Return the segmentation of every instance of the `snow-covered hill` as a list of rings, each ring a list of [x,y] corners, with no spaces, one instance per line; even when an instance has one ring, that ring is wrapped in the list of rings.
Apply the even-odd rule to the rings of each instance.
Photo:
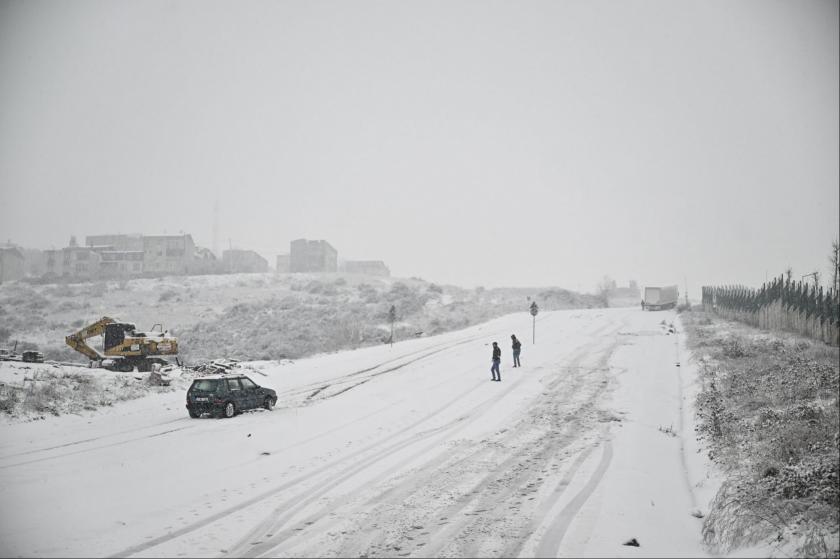
[[[159,323],[180,339],[181,358],[189,362],[225,357],[246,360],[296,358],[322,352],[381,344],[391,336],[387,313],[393,304],[397,313],[394,336],[398,340],[421,335],[431,335],[459,329],[527,307],[532,297],[545,310],[594,307],[601,306],[596,297],[557,288],[523,288],[469,289],[438,285],[419,279],[382,278],[347,274],[279,274],[267,273],[172,277],[43,285],[16,282],[0,284],[0,347],[20,342],[17,349],[39,349],[49,359],[87,363],[87,359],[65,345],[65,336],[105,316],[132,323],[142,330]]]

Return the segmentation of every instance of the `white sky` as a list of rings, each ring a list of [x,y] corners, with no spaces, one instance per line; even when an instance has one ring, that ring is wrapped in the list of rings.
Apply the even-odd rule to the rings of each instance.
[[[468,286],[559,286],[590,291],[606,273],[620,282],[688,284],[690,297],[699,297],[699,285],[718,283],[756,284],[792,265],[795,275],[826,269],[830,245],[839,228],[838,3],[834,1],[410,2],[112,2],[0,1],[0,239],[35,248],[64,247],[72,234],[190,232],[198,244],[213,248],[213,204],[218,199],[220,247],[255,248],[271,261],[295,238],[327,239],[345,259],[383,259],[394,274]]]

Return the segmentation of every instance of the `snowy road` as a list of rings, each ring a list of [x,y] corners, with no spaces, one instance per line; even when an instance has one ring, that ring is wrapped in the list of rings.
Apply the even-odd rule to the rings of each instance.
[[[227,420],[187,418],[183,391],[121,404],[86,415],[4,426],[0,444],[1,552],[3,556],[371,556],[700,556],[700,521],[689,513],[698,507],[698,472],[686,393],[692,383],[690,366],[676,367],[685,348],[659,322],[675,320],[672,312],[648,313],[630,308],[540,313],[537,320],[536,345],[531,344],[531,316],[522,312],[462,331],[385,346],[320,356],[291,364],[255,363],[254,380],[279,391],[278,407],[272,412],[256,411]],[[490,382],[491,341],[503,347],[502,383]],[[522,368],[511,369],[510,334],[523,340]],[[642,548],[620,545],[635,536]]]

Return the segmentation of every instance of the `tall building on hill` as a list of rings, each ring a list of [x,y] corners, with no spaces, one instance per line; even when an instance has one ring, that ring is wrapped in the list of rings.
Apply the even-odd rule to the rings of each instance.
[[[45,275],[56,277],[83,279],[89,279],[97,277],[100,273],[101,265],[103,258],[99,251],[91,247],[85,246],[78,246],[74,237],[72,237],[68,246],[60,249],[44,250],[45,264]]]
[[[290,272],[295,273],[318,272],[337,272],[338,253],[326,240],[315,240],[299,239],[291,242],[290,247]]]
[[[85,237],[85,246],[92,247],[109,247],[109,250],[116,251],[143,251],[143,236],[139,234],[107,234],[105,235],[94,235]]]
[[[0,283],[21,279],[24,275],[25,271],[25,258],[22,249],[15,246],[4,246],[0,248]]]
[[[144,272],[154,274],[191,274],[195,265],[195,245],[190,234],[180,235],[155,235],[142,237],[144,257]]]

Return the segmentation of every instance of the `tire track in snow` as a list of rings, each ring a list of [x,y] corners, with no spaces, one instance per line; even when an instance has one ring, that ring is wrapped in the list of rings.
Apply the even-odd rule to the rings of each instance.
[[[423,355],[394,367],[372,374],[367,378],[331,394],[326,397],[334,397],[351,389],[366,383],[374,377],[394,371],[443,351],[471,342],[479,338],[474,336],[469,338],[436,346],[430,351],[426,348],[408,353],[365,369],[344,375],[344,377],[353,377],[377,369],[382,366],[422,352],[428,352]],[[86,452],[90,452],[121,445],[194,427],[190,425],[182,428],[169,430],[145,436],[125,439],[112,443],[56,455],[8,464],[0,465],[0,469],[4,469],[49,460],[57,459]],[[94,442],[104,439],[111,438],[137,431],[148,429],[154,426],[142,426],[142,427],[69,443],[2,456],[0,460],[4,460],[15,457],[39,453],[66,447]],[[346,380],[322,386],[306,399],[308,400],[319,392],[336,384],[350,382],[354,379],[347,378]],[[162,425],[170,423],[188,421],[182,418],[157,424]],[[298,394],[302,392],[298,390],[294,391]]]
[[[533,523],[531,519],[537,515],[540,506],[547,499],[551,501],[559,497],[566,485],[559,484],[547,495],[543,494],[551,477],[548,473],[552,468],[558,472],[562,463],[560,451],[582,447],[577,452],[587,455],[600,437],[596,429],[598,419],[595,404],[604,392],[604,384],[588,377],[594,372],[605,373],[607,364],[617,345],[611,340],[607,347],[594,350],[600,356],[594,367],[579,377],[579,400],[573,399],[570,407],[549,415],[549,429],[535,441],[512,455],[500,469],[512,472],[495,494],[482,495],[477,506],[490,512],[475,518],[474,522],[467,524],[457,538],[463,547],[461,555],[475,557],[487,555],[492,551],[503,557],[517,557],[532,531]],[[551,391],[541,402],[551,408],[553,397],[566,390],[561,377],[556,377]],[[511,443],[527,433],[529,426],[523,421],[507,437]],[[500,539],[495,550],[488,549],[483,533],[498,534]],[[579,464],[574,461],[566,476],[576,475]],[[498,510],[516,512],[512,516]],[[595,442],[590,442],[588,437],[594,438]],[[567,433],[562,432],[565,425]]]
[[[468,489],[459,501],[434,514],[439,519],[448,521],[443,523],[427,519],[416,520],[411,528],[428,530],[404,535],[406,539],[397,545],[399,549],[413,546],[425,556],[437,555],[454,535],[468,527],[468,518],[452,524],[449,520],[468,507],[479,512],[463,514],[469,516],[498,508],[500,503],[508,500],[524,486],[527,478],[534,473],[532,467],[524,469],[506,481],[501,491],[493,486],[499,485],[501,473],[490,472]],[[377,526],[388,523],[396,514],[381,503],[387,501],[403,503],[419,491],[437,484],[445,491],[451,483],[451,478],[469,474],[476,470],[476,466],[493,458],[494,448],[483,445],[454,461],[449,456],[426,464],[418,473],[412,474],[410,480],[376,495],[360,508],[366,510],[379,506],[380,510],[365,517],[365,524]],[[537,453],[524,458],[521,453],[513,452],[497,470],[516,471],[516,463],[532,463],[539,469],[559,450],[580,440],[579,422],[570,422],[564,427],[569,431],[561,436],[549,435]],[[366,555],[377,554],[367,544],[382,530],[368,529],[349,537],[337,551],[338,556]],[[329,510],[337,510],[339,503],[331,502],[329,506],[309,517],[306,528],[288,539],[286,543],[294,545],[295,540],[311,539],[310,531],[324,532],[345,519],[323,521]],[[589,408],[601,391],[596,389],[572,411],[581,412]],[[521,437],[523,429],[511,428],[503,438],[503,443],[512,445]],[[574,368],[579,361],[594,350],[588,346],[577,350],[577,356],[564,370]],[[567,389],[566,378],[556,377],[549,387],[553,398],[559,388]],[[598,365],[606,364],[615,345],[610,344],[599,360]],[[586,379],[581,375],[573,378],[578,385],[585,384]],[[451,475],[441,482],[442,472],[463,472]],[[394,556],[393,549],[382,549],[381,553],[387,556]],[[314,554],[324,553],[323,548],[315,548]],[[492,489],[496,494],[488,498],[488,489]],[[259,550],[265,554],[279,548]],[[463,556],[479,556],[467,551]],[[430,524],[444,527],[427,528]],[[544,403],[552,398],[541,397]],[[317,526],[309,526],[317,520]],[[288,530],[283,536],[291,535]]]
[[[350,461],[350,466],[344,466],[344,471],[352,476],[365,469],[354,469],[354,460],[367,453],[374,452],[381,456],[393,452],[393,448],[381,446],[403,434],[393,433],[378,441],[348,455],[329,462],[313,471],[284,483],[179,529],[130,547],[111,555],[113,557],[124,557],[139,553],[172,541],[198,530],[272,497],[282,494],[286,490],[313,480],[323,475],[331,475],[330,470]],[[498,328],[459,341],[445,343],[443,348],[435,348],[431,351],[426,348],[412,353],[428,352],[410,362],[416,362],[437,353],[480,339],[490,337],[507,329]],[[444,410],[461,401],[464,396],[487,381],[482,380],[425,416],[419,419],[404,430],[409,431],[434,418]],[[353,372],[340,378],[345,378],[366,373],[388,363],[404,359],[406,354],[372,367]],[[415,439],[393,442],[391,446],[417,444]],[[387,370],[378,372],[374,376],[397,370],[409,363],[405,363]],[[423,440],[435,435],[439,429],[424,432]],[[323,381],[309,385],[307,392],[323,384]],[[609,329],[608,325],[598,328],[593,334]],[[243,543],[252,541],[250,537],[241,539]],[[474,409],[487,405],[487,401],[474,407]],[[503,392],[496,396],[501,398],[509,392]],[[283,394],[289,395],[293,391],[288,391]],[[252,530],[252,534],[256,534],[256,530]]]
[[[541,558],[552,558],[557,556],[562,540],[569,526],[581,508],[595,490],[602,479],[612,459],[612,444],[608,438],[604,441],[602,457],[596,469],[590,477],[585,485],[561,511],[549,527],[538,545],[535,556]],[[581,464],[588,456],[588,452],[579,459]],[[571,481],[567,480],[566,485]]]
[[[562,369],[573,368],[580,370],[582,369],[576,365],[582,357],[592,352],[592,347],[586,346],[577,350],[577,357],[573,359],[573,363],[571,367],[567,366]],[[311,516],[305,525],[309,526],[317,520],[324,518],[326,511],[336,509],[336,503],[332,502],[324,511]],[[431,467],[434,476],[437,476],[441,470],[450,470],[451,466],[445,467],[435,462]],[[358,548],[351,548],[343,547],[339,553],[342,556],[350,555],[358,553]],[[608,325],[598,327],[594,335],[599,335],[604,332],[615,328]],[[294,535],[294,531],[302,530],[300,527],[285,531],[281,536],[286,537]],[[555,388],[563,379],[555,378],[551,387]],[[326,530],[329,526],[324,526],[324,522],[319,522],[318,525],[321,531]],[[598,361],[601,365],[605,364],[609,357],[609,354]],[[384,494],[377,496],[376,501],[382,500],[388,494],[387,490]],[[263,546],[259,553],[268,553]],[[235,549],[235,552],[244,553],[245,550]],[[424,449],[417,454],[422,454],[428,451]],[[306,534],[300,534],[300,537],[306,537]],[[434,447],[438,443],[434,443],[430,448]],[[451,432],[444,435],[451,436]],[[270,532],[270,530],[266,530],[262,533]],[[468,457],[461,460],[466,461]],[[276,540],[277,539],[276,534],[274,534]],[[476,457],[472,457],[474,461]],[[425,482],[420,485],[425,485]],[[335,522],[330,523],[335,525]]]
[[[29,450],[0,456],[0,460],[43,452],[97,441],[126,434],[161,426],[185,421],[185,417],[176,419],[126,430],[114,432],[109,434],[52,446]]]
[[[77,450],[60,454],[0,465],[0,470],[20,466],[52,460],[60,459],[71,456],[124,445],[138,441],[149,439],[188,429],[193,429],[193,424],[188,426],[171,429],[138,437],[130,438],[107,444]],[[90,439],[90,441],[102,440],[101,438]]]
[[[478,340],[486,335],[482,334],[468,337],[460,340],[452,341],[413,351],[390,359],[373,366],[349,373],[340,375],[328,381],[320,381],[297,387],[278,393],[278,397],[283,396],[298,396],[309,393],[303,402],[306,403],[328,388],[349,383],[357,383],[350,386],[352,388],[358,385],[358,379],[353,378],[378,369],[384,366],[403,360],[419,353],[424,354],[382,371],[378,371],[368,375],[367,380],[401,369],[406,366],[417,362],[439,353]],[[319,399],[324,399],[337,395],[334,393]]]
[[[376,442],[346,456],[335,459],[311,472],[284,483],[212,515],[164,535],[133,546],[113,554],[109,557],[127,557],[144,551],[168,542],[197,530],[267,499],[282,493],[286,490],[305,483],[323,474],[329,474],[330,470],[346,462],[351,461],[366,453],[375,452],[380,456],[385,453],[390,452],[390,448],[381,449],[382,445],[393,439],[403,436],[405,432],[409,432],[409,440],[395,443],[400,444],[414,442],[410,439],[415,436],[410,433],[411,430],[436,417],[444,410],[458,403],[467,395],[486,381],[480,381],[458,394],[438,408],[418,419],[401,432],[393,433]],[[507,393],[501,393],[495,397],[503,396]],[[476,407],[486,405],[485,401]]]
[[[277,508],[262,525],[253,530],[227,553],[236,556],[263,556],[285,543],[286,539],[295,534],[301,528],[290,528],[278,533],[274,533],[292,519],[296,513],[337,486],[385,458],[432,438],[440,439],[425,445],[386,470],[377,475],[382,478],[386,478],[440,445],[440,441],[464,429],[482,417],[482,413],[502,399],[510,395],[510,392],[501,392],[475,406],[470,410],[444,425],[419,434],[411,435],[408,439],[378,450],[376,454],[352,465],[339,475],[331,478],[329,483],[306,495],[304,499],[296,500],[291,507],[283,506]],[[339,505],[352,500],[353,495],[360,491],[356,490],[349,495],[339,499],[340,503],[334,501],[316,513],[311,515],[303,521],[303,525],[312,525],[317,520],[323,518],[327,511],[333,510]],[[266,538],[257,542],[249,541],[258,538],[260,534],[266,534]],[[479,381],[470,391],[487,382]],[[515,385],[525,380],[521,378]]]

